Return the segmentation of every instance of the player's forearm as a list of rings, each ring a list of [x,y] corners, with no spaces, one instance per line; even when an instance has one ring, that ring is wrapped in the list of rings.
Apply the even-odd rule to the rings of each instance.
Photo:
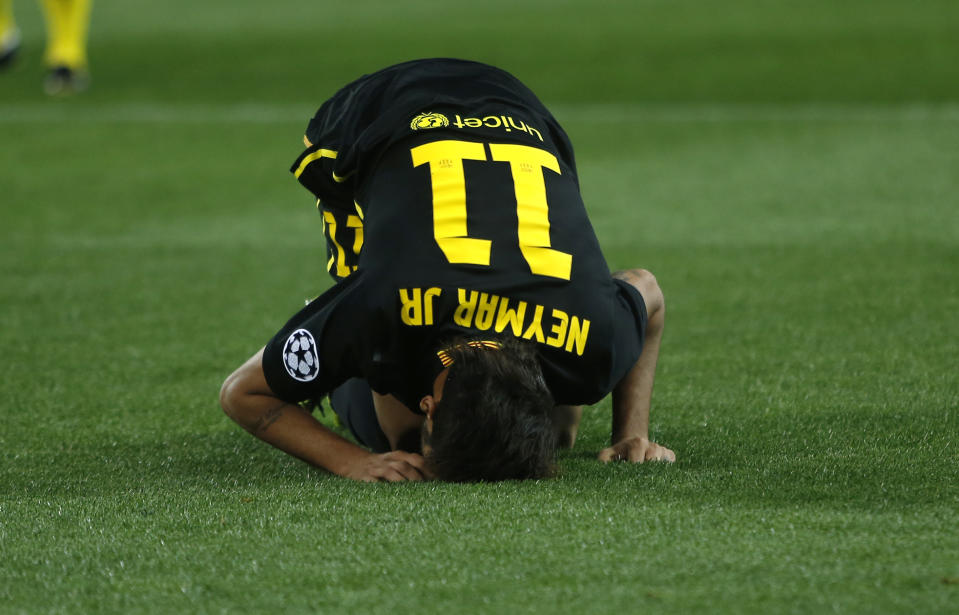
[[[287,403],[268,395],[248,394],[238,401],[240,408],[228,413],[236,422],[253,435],[277,448],[310,464],[327,470],[341,476],[347,475],[349,468],[371,454],[365,450],[337,435],[322,425],[308,412],[299,406]]]
[[[652,383],[639,360],[614,390],[612,396],[613,409],[611,442],[615,443],[634,437],[648,438],[649,428],[649,418]]]
[[[649,301],[646,306],[651,307],[642,353],[636,363],[614,389],[612,399],[613,404],[612,443],[635,437],[649,438],[649,420],[652,394],[661,341],[664,328],[665,310],[661,301]]]

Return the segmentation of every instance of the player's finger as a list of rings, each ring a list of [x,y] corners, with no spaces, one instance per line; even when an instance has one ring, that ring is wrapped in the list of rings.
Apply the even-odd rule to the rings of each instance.
[[[414,481],[423,481],[423,474],[414,466],[404,461],[398,461],[393,463],[393,468],[407,480]]]
[[[421,455],[413,453],[407,453],[399,451],[393,453],[391,459],[396,463],[405,464],[416,471],[416,477],[410,480],[422,480],[435,478],[435,476],[429,469],[428,465],[425,460]]]
[[[389,462],[389,466],[391,470],[396,472],[403,477],[403,480],[413,480],[418,481],[423,480],[423,475],[416,467],[404,460],[394,457]]]
[[[650,447],[644,442],[637,442],[628,447],[628,460],[633,463],[643,463],[647,458],[647,452]]]
[[[436,476],[430,468],[424,459],[421,465],[415,466],[420,472],[425,480],[435,480]]]
[[[598,456],[598,460],[603,463],[609,463],[609,462],[621,459],[618,452],[615,447],[608,447],[601,450]]]
[[[675,462],[675,454],[669,449],[657,444],[651,444],[649,449],[646,454],[646,459],[652,461]]]
[[[388,468],[384,469],[380,476],[380,481],[385,482],[403,482],[407,480],[407,478],[403,474],[393,467]]]
[[[414,453],[408,453],[404,458],[407,462],[419,471],[424,478],[433,479],[435,476],[430,469],[426,460],[422,455]]]

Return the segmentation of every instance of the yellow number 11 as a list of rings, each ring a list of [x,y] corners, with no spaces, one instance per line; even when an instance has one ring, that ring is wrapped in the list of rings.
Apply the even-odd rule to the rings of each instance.
[[[490,265],[491,240],[469,237],[467,230],[466,187],[463,160],[488,161],[483,143],[449,140],[442,140],[411,148],[413,167],[429,164],[432,186],[434,235],[438,245],[451,263]],[[489,144],[493,161],[510,163],[517,205],[519,247],[532,273],[569,280],[573,255],[551,248],[548,209],[543,168],[561,173],[557,158],[547,151],[525,145],[509,144]]]

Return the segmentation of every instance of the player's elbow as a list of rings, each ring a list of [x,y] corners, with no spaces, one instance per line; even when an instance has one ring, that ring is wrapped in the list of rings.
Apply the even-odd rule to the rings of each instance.
[[[646,306],[648,316],[651,320],[655,317],[661,318],[665,311],[665,299],[661,288],[656,278],[653,273],[647,270],[638,268],[617,273],[617,277],[627,282],[637,290],[641,295]]]
[[[641,287],[641,292],[644,297],[650,317],[654,315],[664,316],[665,311],[665,298],[662,290],[655,276],[649,270],[639,269],[642,278]]]
[[[220,405],[225,414],[249,432],[262,422],[264,414],[283,401],[278,399],[267,384],[261,365],[262,350],[235,370],[222,384],[219,397]]]
[[[242,425],[244,424],[244,399],[247,395],[239,369],[228,377],[223,383],[220,390],[219,397],[220,406],[224,413],[234,421]]]

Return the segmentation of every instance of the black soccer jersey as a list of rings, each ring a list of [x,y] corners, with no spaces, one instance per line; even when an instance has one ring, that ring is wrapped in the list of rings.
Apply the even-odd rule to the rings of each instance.
[[[331,248],[330,272],[341,281],[299,313],[268,343],[262,363],[271,389],[290,402],[320,396],[350,377],[364,377],[377,392],[393,394],[413,409],[430,389],[436,352],[450,336],[512,336],[536,344],[546,381],[558,404],[595,403],[607,393],[639,357],[646,315],[642,299],[634,289],[611,278],[581,200],[572,149],[564,131],[531,91],[506,72],[481,64],[456,60],[424,60],[398,65],[362,78],[342,89],[320,108],[305,134],[311,146],[294,162],[292,172],[321,202]]]

